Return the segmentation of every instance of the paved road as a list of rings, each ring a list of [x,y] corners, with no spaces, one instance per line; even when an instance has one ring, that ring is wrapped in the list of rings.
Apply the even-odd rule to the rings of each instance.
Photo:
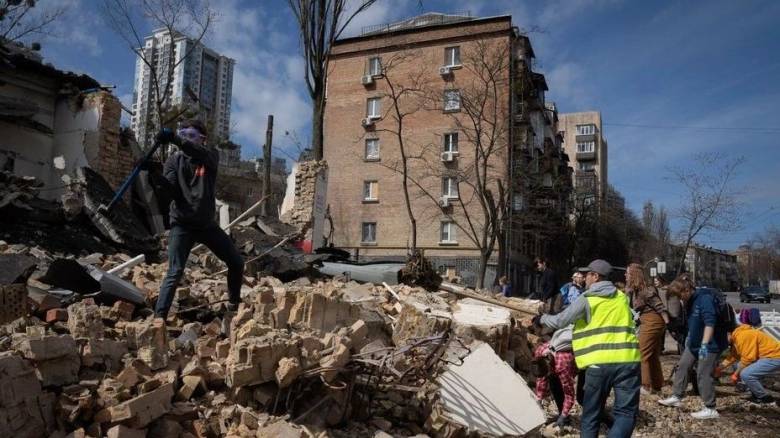
[[[761,311],[770,311],[775,310],[780,311],[780,298],[773,298],[770,303],[760,303],[756,302],[746,303],[741,303],[739,299],[739,292],[726,292],[728,302],[732,305],[737,312],[742,308],[747,307],[753,307],[757,308]]]

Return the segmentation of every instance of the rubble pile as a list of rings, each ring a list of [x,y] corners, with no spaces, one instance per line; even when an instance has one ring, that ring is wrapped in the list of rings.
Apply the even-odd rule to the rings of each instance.
[[[2,171],[0,174],[0,211],[7,207],[14,207],[18,209],[30,210],[34,209],[28,204],[36,197],[38,193],[37,189],[44,185],[33,177],[19,176],[7,171]]]
[[[151,310],[165,271],[165,264],[138,264],[115,274],[144,294],[144,304],[134,304],[100,290],[94,293],[72,293],[62,300],[61,288],[42,282],[57,257],[44,251],[0,242],[4,256],[27,257],[38,264],[25,286],[34,305],[16,319],[0,327],[0,431],[0,436],[154,436],[175,437],[244,436],[357,436],[389,434],[450,436],[463,433],[531,430],[539,424],[509,420],[500,430],[487,423],[471,424],[452,413],[458,410],[447,397],[453,393],[452,380],[441,380],[447,369],[452,376],[467,375],[451,371],[467,364],[477,350],[489,360],[483,371],[519,369],[530,348],[521,322],[532,315],[511,311],[472,299],[460,300],[446,292],[431,293],[410,286],[379,286],[335,279],[314,280],[304,277],[286,283],[273,276],[245,276],[241,304],[235,313],[225,311],[227,292],[224,276],[211,277],[209,270],[194,263],[177,290],[177,304],[166,321],[152,317]],[[109,272],[132,258],[125,255],[92,255],[79,259],[81,263]],[[523,399],[509,407],[523,414]],[[468,403],[483,404],[478,395]],[[527,384],[516,374],[519,386]],[[487,415],[508,415],[497,411]]]

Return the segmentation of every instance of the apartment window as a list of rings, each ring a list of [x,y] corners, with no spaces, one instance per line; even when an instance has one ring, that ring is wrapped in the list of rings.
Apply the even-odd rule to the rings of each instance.
[[[594,124],[587,124],[585,125],[577,125],[576,127],[577,131],[577,135],[590,135],[595,134],[596,128]]]
[[[378,181],[364,181],[363,188],[363,201],[374,202],[378,201]]]
[[[543,176],[542,183],[544,187],[549,188],[553,186],[553,182],[552,175],[549,173],[545,173]]]
[[[582,171],[591,171],[595,169],[595,163],[589,162],[578,162],[578,169]]]
[[[444,90],[444,112],[458,111],[460,110],[461,98],[459,90]]]
[[[365,160],[380,160],[379,149],[379,139],[375,138],[373,139],[367,139],[365,149]]]
[[[372,76],[377,76],[382,74],[381,59],[380,57],[373,57],[369,59],[368,66],[368,74]]]
[[[381,118],[381,111],[380,98],[376,97],[367,99],[367,112],[366,114],[368,118],[377,119]]]
[[[593,153],[595,150],[595,142],[593,141],[589,141],[587,142],[577,142],[576,146],[577,148],[577,153]]]
[[[519,212],[525,209],[524,199],[523,195],[519,193],[514,193],[512,199],[512,210],[515,212]]]
[[[363,222],[362,225],[361,239],[361,243],[369,243],[376,244],[376,236],[377,226],[376,222]]]
[[[459,197],[458,190],[458,185],[456,177],[442,177],[442,196],[444,197],[456,199]]]
[[[458,152],[458,133],[445,133],[444,136],[444,141],[443,152]]]
[[[450,221],[442,221],[440,228],[440,243],[445,244],[457,244],[456,235],[456,227],[454,222]]]
[[[455,46],[453,47],[449,47],[445,48],[445,59],[444,66],[461,66],[460,57],[460,46]]]

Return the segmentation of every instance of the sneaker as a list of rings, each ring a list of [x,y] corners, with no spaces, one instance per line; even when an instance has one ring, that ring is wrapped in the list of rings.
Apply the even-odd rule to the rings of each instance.
[[[691,416],[696,419],[702,420],[705,419],[712,419],[719,418],[719,414],[716,409],[705,407],[697,412],[691,413]]]
[[[673,395],[665,399],[659,400],[658,399],[658,403],[665,406],[672,407],[679,407],[681,403],[681,399],[678,397],[674,395]]]
[[[770,404],[775,402],[775,398],[768,394],[762,397],[757,397],[753,395],[750,396],[752,397],[747,398],[747,401],[758,404]]]

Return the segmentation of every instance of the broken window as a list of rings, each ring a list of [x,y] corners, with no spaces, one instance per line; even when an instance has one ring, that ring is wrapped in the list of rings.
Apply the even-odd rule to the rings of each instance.
[[[362,222],[362,228],[361,243],[376,243],[376,226],[377,226],[376,222]]]
[[[364,181],[363,194],[363,201],[378,201],[378,181]]]
[[[376,119],[381,118],[381,114],[380,97],[375,97],[373,98],[367,98],[367,112],[366,114],[367,118]]]
[[[459,90],[444,90],[444,112],[453,111],[460,111],[461,98]]]
[[[460,46],[455,46],[453,47],[449,47],[445,48],[445,57],[444,66],[460,66]]]
[[[442,196],[444,197],[457,199],[459,197],[458,190],[458,183],[456,177],[442,177]]]
[[[374,76],[378,76],[382,74],[381,57],[373,57],[369,59],[368,68],[368,75]]]
[[[444,136],[444,149],[443,147],[444,152],[458,152],[458,133],[445,133]]]
[[[379,149],[379,139],[374,138],[372,139],[367,139],[365,146],[365,160],[380,160]]]
[[[454,222],[450,221],[442,221],[440,231],[440,243],[446,243],[450,244],[457,243],[456,236],[456,227]]]

